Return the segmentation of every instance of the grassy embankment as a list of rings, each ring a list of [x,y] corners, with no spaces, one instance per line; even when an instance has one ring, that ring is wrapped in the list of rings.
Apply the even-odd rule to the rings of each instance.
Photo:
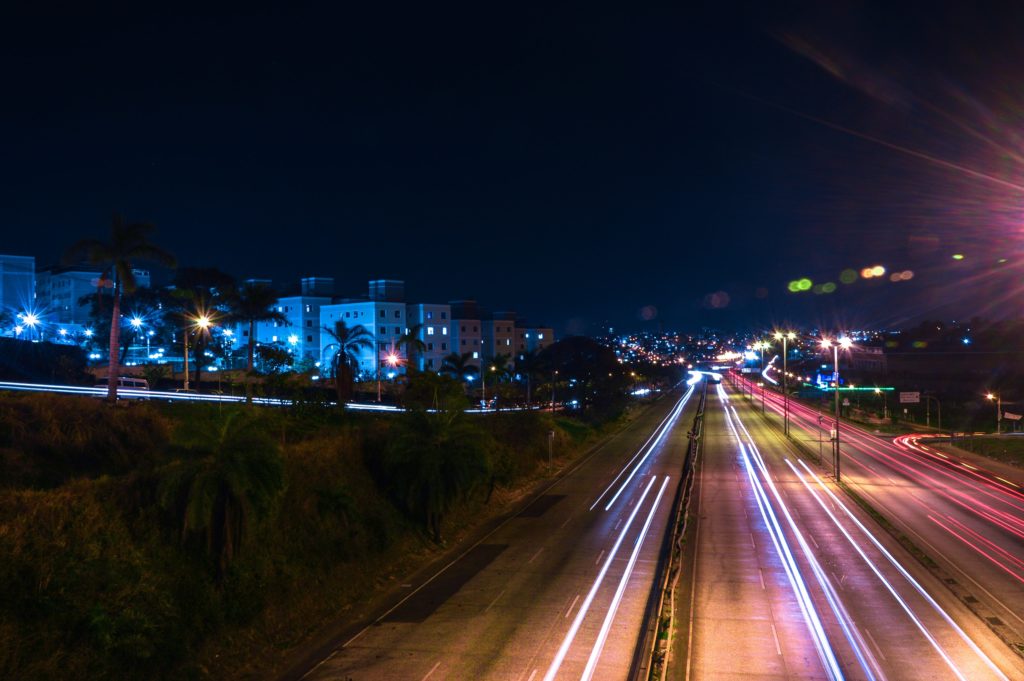
[[[383,476],[395,462],[404,416],[352,416],[313,407],[295,411],[153,404],[111,409],[97,400],[44,396],[0,397],[0,677],[27,679],[182,679],[236,676],[248,669],[269,669],[306,636],[353,607],[440,551],[419,511],[423,503],[445,511],[440,531],[450,541],[518,496],[530,481],[547,474],[547,432],[554,429],[556,462],[563,464],[585,449],[600,431],[583,423],[539,413],[506,413],[473,418],[459,426],[484,447],[486,463],[467,472],[450,469],[459,462],[438,461],[442,474],[458,480],[446,504],[418,497]]]

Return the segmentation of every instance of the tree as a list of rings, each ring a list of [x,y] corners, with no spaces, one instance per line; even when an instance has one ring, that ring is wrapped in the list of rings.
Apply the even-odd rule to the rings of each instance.
[[[372,336],[363,325],[348,327],[343,320],[337,320],[333,329],[325,326],[322,330],[329,335],[337,349],[331,360],[331,369],[334,377],[340,408],[351,398],[352,388],[361,350],[373,348]]]
[[[133,270],[133,263],[142,260],[152,261],[168,267],[177,266],[174,257],[168,252],[150,242],[149,237],[155,227],[147,223],[127,223],[122,216],[114,214],[109,241],[90,239],[80,241],[70,247],[65,256],[65,261],[72,262],[84,256],[89,263],[102,268],[101,282],[111,282],[113,289],[113,300],[109,338],[108,401],[116,403],[118,378],[120,374],[120,333],[121,299],[123,293],[132,293],[138,286]]]
[[[243,418],[237,413],[228,416],[214,432],[198,433],[184,457],[164,468],[158,489],[160,507],[175,514],[179,522],[182,542],[195,533],[204,536],[207,553],[216,559],[216,580],[222,581],[231,563],[242,547],[250,525],[266,514],[274,498],[284,487],[283,465],[276,442],[261,429],[255,417]]]
[[[464,353],[460,354],[453,352],[445,357],[442,363],[441,372],[454,378],[461,381],[465,381],[467,376],[478,372],[477,368],[469,363],[472,359],[472,353]]]
[[[254,359],[256,343],[256,323],[270,321],[287,323],[287,317],[273,307],[279,298],[275,291],[265,284],[259,283],[248,283],[230,289],[225,297],[228,311],[227,320],[248,324],[247,371],[250,376],[254,371]],[[252,401],[252,382],[246,381],[246,393],[247,403]]]
[[[486,433],[469,419],[461,409],[433,412],[417,409],[402,416],[382,460],[383,473],[397,499],[413,517],[422,521],[427,531],[435,542],[442,542],[441,526],[445,516],[457,500],[466,496],[480,483],[490,478],[492,469]]]
[[[533,378],[541,374],[543,370],[543,363],[540,358],[540,353],[535,349],[520,354],[517,359],[515,365],[516,372],[526,381],[526,397],[528,406],[532,400],[532,384]]]
[[[396,340],[399,347],[404,347],[406,355],[407,365],[407,370],[412,370],[414,366],[414,353],[423,353],[426,349],[426,345],[419,337],[423,324],[417,324],[405,330],[407,331]]]
[[[487,363],[488,370],[487,377],[500,382],[507,381],[511,375],[510,356],[506,354],[498,354]]]

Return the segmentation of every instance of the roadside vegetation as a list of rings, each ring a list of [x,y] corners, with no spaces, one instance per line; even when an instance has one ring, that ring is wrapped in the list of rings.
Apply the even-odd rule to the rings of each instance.
[[[460,381],[423,374],[410,381],[405,397],[411,413],[356,416],[312,403],[290,409],[155,403],[113,407],[101,400],[48,395],[0,396],[0,677],[31,679],[179,679],[232,677],[258,667],[263,673],[301,640],[441,550],[442,546],[522,493],[528,483],[548,473],[549,439],[558,465],[581,453],[622,411],[571,419],[544,412],[507,412],[482,416],[464,413],[465,393]]]

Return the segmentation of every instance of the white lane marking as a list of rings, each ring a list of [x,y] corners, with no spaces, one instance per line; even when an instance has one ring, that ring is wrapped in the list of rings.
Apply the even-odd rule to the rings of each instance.
[[[569,515],[564,522],[560,525],[560,529],[562,529],[571,521],[573,516]]]
[[[438,661],[424,677],[422,677],[421,681],[426,681],[434,672],[440,666],[441,662],[442,661]]]
[[[369,627],[365,627],[343,644],[341,647],[344,648],[346,647],[360,637],[366,632],[368,631]]]
[[[505,592],[507,590],[507,586],[501,590],[501,591],[488,605],[485,609],[485,614],[492,608]]]
[[[887,659],[884,653],[879,646],[875,640],[869,629],[864,628],[864,632],[884,662],[888,660]]]
[[[565,614],[563,618],[567,618],[572,611],[579,599],[580,595],[581,594],[577,593]]]
[[[638,558],[640,552],[662,498],[670,480],[669,476],[666,476],[654,501],[643,526],[636,540],[631,554],[612,600],[582,676],[580,681],[588,681],[592,678],[622,598]]]
[[[756,545],[754,537],[752,533],[749,533],[752,547],[756,552]]]
[[[599,554],[596,560],[595,561],[595,565],[599,564],[606,550],[602,549]]]
[[[781,656],[782,654],[780,642],[775,625],[772,622],[771,627],[775,644],[777,650],[777,654]]]
[[[631,513],[622,531],[618,537],[586,597],[583,602],[566,635],[544,677],[544,681],[553,681],[558,672],[598,590],[602,584],[603,580],[638,512],[641,505],[653,486],[655,481],[652,477],[640,498],[640,502]]]
[[[758,568],[758,573],[760,580],[762,590],[766,590],[766,585],[763,573],[763,569],[762,568]]]
[[[544,548],[545,547],[542,547],[529,559],[527,564],[532,564],[533,561],[543,552]]]
[[[613,528],[613,531],[617,531],[622,522],[622,518],[620,517]]]
[[[536,675],[538,670],[534,669],[531,673],[527,680],[528,681],[533,681]]]

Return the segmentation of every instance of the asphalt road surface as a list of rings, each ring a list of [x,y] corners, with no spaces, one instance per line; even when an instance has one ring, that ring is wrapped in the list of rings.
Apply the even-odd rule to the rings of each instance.
[[[703,679],[748,678],[780,679],[829,678],[884,679],[1024,679],[1024,665],[996,632],[827,480],[815,462],[806,460],[745,400],[730,399],[723,393],[709,398],[705,419],[705,448],[698,494],[699,516],[695,562],[694,606],[688,660],[674,664],[680,677]],[[846,466],[847,474],[858,487],[884,488],[887,511],[922,505],[921,498],[936,494],[920,476],[907,475],[900,484],[874,477],[879,464],[872,459],[871,467]],[[808,422],[817,426],[817,414],[807,414]]]
[[[304,678],[365,680],[488,679],[531,681],[546,679],[625,679],[632,662],[675,489],[687,447],[687,434],[699,396],[688,390],[667,395],[526,508],[471,547],[460,558],[422,583],[408,585],[408,595],[365,627],[353,631],[352,637],[309,670]]]

